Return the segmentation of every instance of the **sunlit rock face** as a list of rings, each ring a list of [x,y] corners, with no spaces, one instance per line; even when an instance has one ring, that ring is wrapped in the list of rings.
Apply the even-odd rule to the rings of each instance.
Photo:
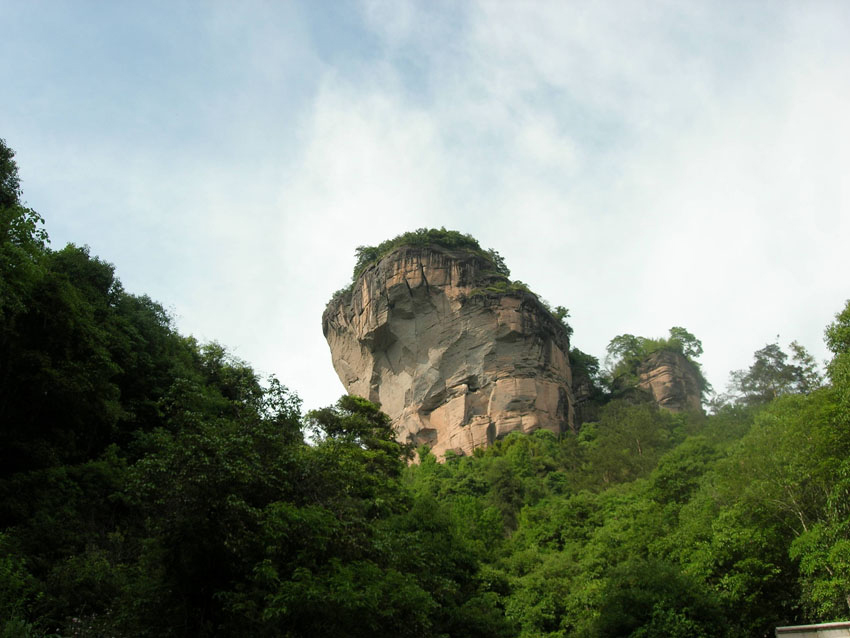
[[[660,406],[675,412],[701,410],[701,396],[699,375],[695,367],[688,359],[678,352],[662,350],[652,354],[643,362],[638,371],[639,382],[638,386],[651,394],[655,402]]]
[[[568,356],[569,344],[563,325],[544,308],[534,295],[526,292],[485,292],[498,279],[488,261],[470,252],[430,247],[401,246],[361,274],[351,294],[334,298],[323,314],[323,331],[330,347],[334,367],[348,392],[376,402],[392,419],[399,441],[416,445],[427,444],[440,459],[448,449],[465,455],[513,431],[529,432],[542,428],[558,433],[573,426],[573,404]]]

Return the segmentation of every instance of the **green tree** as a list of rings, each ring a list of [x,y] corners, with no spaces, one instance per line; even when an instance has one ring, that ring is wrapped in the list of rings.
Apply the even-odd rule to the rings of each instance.
[[[715,447],[711,445],[705,437],[695,436],[687,439],[681,444],[662,456],[650,476],[651,485],[655,492],[654,496],[660,503],[685,503],[699,486],[703,477],[720,455]]]
[[[606,362],[609,366],[616,367],[617,362],[638,358],[644,355],[644,339],[630,334],[624,334],[613,337],[606,348],[607,356]]]
[[[26,309],[20,313],[6,342],[1,376],[0,417],[7,425],[0,433],[0,477],[25,469],[35,469],[66,462],[73,463],[96,457],[113,439],[114,429],[122,415],[117,377],[120,371],[109,350],[117,338],[112,329],[116,300],[121,294],[111,266],[91,257],[86,250],[70,245],[61,251],[47,253],[41,258],[46,272],[29,292]]]
[[[733,396],[739,400],[749,404],[765,403],[784,395],[796,393],[807,394],[821,385],[821,379],[813,358],[798,342],[792,342],[791,347],[792,351],[791,362],[788,356],[777,343],[768,344],[754,353],[754,361],[748,370],[738,370],[731,373],[730,389]]]
[[[25,308],[32,290],[43,274],[43,269],[40,264],[48,239],[47,234],[41,226],[45,223],[39,214],[22,204],[18,168],[14,160],[14,152],[0,138],[0,348],[14,338],[17,323],[16,318]]]
[[[834,356],[828,366],[828,373],[833,386],[838,394],[840,404],[843,410],[845,424],[850,416],[850,299],[841,312],[837,313],[835,320],[826,328],[825,335],[826,344]]]
[[[825,330],[825,340],[828,347],[834,355],[844,354],[850,352],[850,300],[848,300],[842,310],[836,314],[835,321],[830,324]]]
[[[835,621],[845,619],[850,609],[850,462],[844,459],[835,473],[835,481],[817,520],[793,541],[790,547],[790,557],[799,561],[802,602],[811,618],[820,621]]]
[[[674,416],[650,404],[630,405],[622,401],[615,401],[603,407],[600,422],[592,424],[586,424],[579,435],[588,474],[593,484],[606,486],[615,483],[630,481],[647,475],[655,465],[662,453],[671,447],[674,442]]]
[[[222,354],[219,346],[213,346],[204,353],[205,384],[179,379],[163,401],[167,424],[143,437],[146,453],[129,470],[127,498],[142,519],[141,544],[128,597],[135,602],[124,606],[129,626],[146,627],[144,635],[234,635],[238,622],[228,610],[257,563],[262,560],[264,524],[275,502],[294,499],[301,489],[295,482],[301,446],[299,400],[274,380],[266,391],[260,390],[252,372],[240,362]]]
[[[14,159],[15,154],[13,150],[7,146],[6,141],[0,137],[0,208],[6,208],[19,205],[21,193],[20,182],[18,171],[18,167]]]
[[[845,619],[850,608],[850,478],[850,462],[846,459],[850,449],[850,437],[846,434],[849,410],[848,389],[850,354],[850,301],[825,330],[825,341],[834,356],[827,369],[832,383],[827,392],[823,390],[809,397],[809,402],[816,402],[823,406],[822,411],[815,419],[808,414],[804,426],[808,432],[806,437],[799,442],[798,454],[811,465],[807,470],[807,480],[817,486],[817,497],[814,501],[815,509],[810,513],[807,526],[793,542],[790,548],[791,557],[799,561],[802,602],[810,618],[823,621]]]
[[[692,361],[697,359],[703,352],[702,343],[691,333],[684,328],[675,326],[669,329],[669,336],[668,343],[680,350],[682,354]]]
[[[728,636],[726,623],[718,622],[720,615],[720,606],[714,594],[696,579],[683,572],[676,566],[660,560],[634,560],[618,566],[608,578],[602,594],[602,602],[592,634],[599,637],[668,638],[682,638],[720,636]]]
[[[567,337],[572,337],[573,333],[573,329],[568,320],[570,316],[569,310],[565,307],[560,305],[555,307],[554,311],[552,313],[554,317],[564,325],[567,332]]]

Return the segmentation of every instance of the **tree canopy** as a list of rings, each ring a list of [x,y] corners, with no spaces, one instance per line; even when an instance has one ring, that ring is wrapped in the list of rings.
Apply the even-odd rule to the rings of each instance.
[[[754,363],[746,370],[739,370],[731,372],[730,394],[734,399],[748,403],[765,403],[784,395],[793,394],[807,394],[819,388],[823,381],[814,358],[798,342],[792,342],[790,346],[791,352],[791,359],[777,343],[768,344],[754,353]]]

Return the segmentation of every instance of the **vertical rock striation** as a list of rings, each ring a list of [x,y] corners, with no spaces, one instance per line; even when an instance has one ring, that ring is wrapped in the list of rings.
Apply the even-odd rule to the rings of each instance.
[[[654,401],[660,406],[675,412],[688,411],[699,411],[701,407],[701,385],[699,373],[693,364],[682,354],[668,350],[661,350],[650,355],[641,365],[638,370],[638,386],[650,393]]]
[[[373,400],[391,417],[400,441],[417,445],[428,444],[439,458],[448,450],[467,455],[476,447],[485,446],[511,431],[528,432],[542,428],[557,432],[574,427],[568,337],[562,324],[549,313],[532,293],[510,287],[487,259],[471,251],[447,249],[433,246],[400,246],[360,274],[351,291],[334,297],[323,314],[323,331],[330,347],[334,367],[348,392]]]

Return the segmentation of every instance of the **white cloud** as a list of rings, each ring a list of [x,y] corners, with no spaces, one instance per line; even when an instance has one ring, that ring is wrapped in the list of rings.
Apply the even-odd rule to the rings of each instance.
[[[850,188],[844,174],[850,162],[849,12],[844,3],[560,2],[403,3],[372,1],[361,4],[362,23],[335,23],[322,40],[310,30],[343,18],[312,5],[252,4],[252,11],[236,11],[222,2],[196,18],[178,10],[166,29],[155,12],[131,21],[117,9],[87,31],[97,39],[111,33],[163,45],[137,56],[114,36],[76,60],[68,47],[66,65],[89,64],[94,49],[133,65],[129,83],[120,63],[94,65],[85,93],[46,72],[58,53],[25,31],[5,45],[26,55],[28,82],[6,77],[21,97],[0,112],[16,131],[3,134],[18,151],[28,200],[48,217],[48,229],[56,239],[91,243],[95,253],[114,261],[129,290],[149,293],[176,310],[182,330],[223,342],[264,372],[275,372],[313,407],[333,401],[340,392],[319,326],[324,303],[350,276],[354,249],[424,225],[458,228],[501,252],[515,274],[553,303],[571,308],[577,346],[597,356],[618,332],[660,336],[672,325],[683,325],[705,341],[705,364],[710,380],[722,388],[729,369],[747,366],[751,353],[780,332],[785,342],[796,338],[820,354],[820,331],[850,294],[846,282]]]
[[[841,7],[825,4],[810,13],[784,5],[710,8],[703,4],[667,3],[569,5],[533,3],[480,3],[472,13],[455,66],[433,66],[434,83],[446,89],[433,97],[439,128],[448,137],[476,140],[444,159],[449,165],[467,168],[465,182],[451,184],[462,199],[474,187],[479,233],[504,254],[515,271],[553,301],[573,307],[578,344],[599,355],[606,340],[621,331],[662,335],[670,325],[684,324],[707,341],[706,367],[715,383],[722,386],[729,368],[746,365],[752,352],[779,331],[821,352],[820,331],[830,317],[823,306],[839,307],[847,290],[842,280],[823,275],[847,263],[841,241],[847,215],[847,188],[839,173],[847,165],[846,134],[848,47],[840,38]],[[416,31],[400,29],[393,34],[394,48],[404,36],[415,41]],[[821,295],[812,295],[812,280],[820,280]]]

